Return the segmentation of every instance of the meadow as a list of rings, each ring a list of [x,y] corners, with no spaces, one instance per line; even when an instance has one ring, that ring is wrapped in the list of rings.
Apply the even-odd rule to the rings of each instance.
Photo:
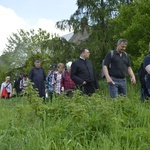
[[[30,85],[27,91],[30,96],[21,97],[17,97],[9,99],[0,99],[0,150],[149,150],[150,146],[150,101],[141,102],[139,98],[140,96],[138,85],[128,85],[128,97],[121,97],[111,100],[107,92],[107,87],[104,81],[101,84],[101,89],[90,97],[81,95],[80,91],[75,91],[73,97],[69,98],[62,94],[54,98],[52,103],[48,101],[44,103],[42,99],[38,98],[35,92]]]

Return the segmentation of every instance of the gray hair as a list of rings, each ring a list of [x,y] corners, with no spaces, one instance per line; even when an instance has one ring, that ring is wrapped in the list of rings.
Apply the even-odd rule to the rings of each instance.
[[[127,40],[125,39],[119,39],[117,43],[117,45],[121,45],[119,44],[123,43],[127,45]]]
[[[67,64],[66,62],[66,67],[69,68],[71,67],[72,63],[70,60]]]

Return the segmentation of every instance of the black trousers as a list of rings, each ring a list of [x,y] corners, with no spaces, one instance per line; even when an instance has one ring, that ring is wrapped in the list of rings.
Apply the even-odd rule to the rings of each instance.
[[[91,95],[95,92],[95,87],[93,82],[88,82],[87,84],[83,85],[80,86],[80,90],[85,94],[86,94],[90,96]]]

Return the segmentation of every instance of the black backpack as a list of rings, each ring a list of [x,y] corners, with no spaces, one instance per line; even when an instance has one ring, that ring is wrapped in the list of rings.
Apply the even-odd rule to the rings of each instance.
[[[146,84],[146,77],[148,73],[147,72],[144,67],[143,62],[142,62],[138,70],[138,76],[140,83],[141,87],[140,92],[141,96],[141,100],[144,101],[144,100],[149,98],[150,96],[147,89]]]
[[[146,85],[146,78],[147,72],[144,67],[143,62],[142,62],[138,70],[138,77],[141,85],[144,85],[142,86]]]

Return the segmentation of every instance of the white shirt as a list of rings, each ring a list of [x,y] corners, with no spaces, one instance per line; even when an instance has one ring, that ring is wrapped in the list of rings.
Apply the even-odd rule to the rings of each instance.
[[[11,83],[6,83],[6,82],[4,82],[1,84],[1,93],[4,87],[6,87],[8,93],[12,93],[12,86]],[[8,84],[9,84],[9,85]],[[8,85],[8,86],[7,86]],[[6,86],[7,86],[7,87]]]
[[[28,77],[25,81],[24,77],[20,82],[20,87],[21,89],[25,89],[27,86],[27,82],[29,81]]]
[[[62,74],[61,73],[57,73],[56,83],[55,88],[55,92],[59,94],[61,93],[60,86],[61,88],[61,82]]]

